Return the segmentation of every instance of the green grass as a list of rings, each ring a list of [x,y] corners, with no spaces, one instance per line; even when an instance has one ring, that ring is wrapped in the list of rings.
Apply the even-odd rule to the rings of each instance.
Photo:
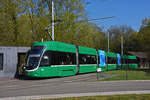
[[[145,70],[128,70],[126,75],[126,70],[116,70],[112,71],[108,71],[103,73],[106,74],[115,74],[116,76],[110,78],[106,78],[100,81],[108,81],[123,80],[127,80],[125,79],[130,80],[150,80],[150,72],[149,72]],[[127,74],[127,78],[126,76]]]
[[[74,97],[64,98],[50,99],[39,99],[42,100],[150,100],[150,94],[137,94],[139,95],[135,94],[131,94],[129,95],[118,95],[104,96],[93,96],[79,97]]]

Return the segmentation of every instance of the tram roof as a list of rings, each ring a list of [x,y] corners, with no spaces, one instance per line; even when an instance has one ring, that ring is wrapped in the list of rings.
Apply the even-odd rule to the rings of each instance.
[[[128,59],[136,59],[136,56],[134,56],[128,55]]]
[[[107,52],[107,56],[109,57],[113,57],[116,58],[117,56],[117,54],[113,52]]]
[[[34,42],[32,46],[46,46],[46,50],[59,51],[64,52],[68,52],[75,53],[76,51],[76,46],[74,45],[61,42],[53,41],[47,41],[43,42]]]
[[[96,49],[85,47],[79,46],[78,49],[79,49],[79,53],[82,54],[83,54],[96,55]]]

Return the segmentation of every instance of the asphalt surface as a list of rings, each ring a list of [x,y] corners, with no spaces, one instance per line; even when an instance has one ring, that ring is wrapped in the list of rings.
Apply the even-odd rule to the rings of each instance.
[[[105,92],[105,93],[109,92],[126,91],[150,91],[150,81],[120,81],[106,82],[96,81],[96,73],[92,73],[90,74],[86,74],[74,76],[67,77],[61,78],[53,78],[45,79],[27,80],[9,79],[0,79],[0,99],[7,97],[29,96],[48,95],[57,95],[61,94],[61,95],[69,94],[73,94],[92,93],[100,93]]]

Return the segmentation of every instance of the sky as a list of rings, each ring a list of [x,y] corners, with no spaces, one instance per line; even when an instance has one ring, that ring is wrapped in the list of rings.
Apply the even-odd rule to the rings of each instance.
[[[86,0],[87,2],[91,2],[90,3],[86,5],[86,12],[88,16],[88,19],[98,18],[110,16],[116,16],[115,18],[102,20],[95,21],[91,21],[100,26],[104,28],[104,30],[106,30],[112,26],[116,25],[114,26],[126,25],[133,28],[134,30],[139,31],[141,24],[142,20],[147,17],[149,17],[150,19],[150,0]]]

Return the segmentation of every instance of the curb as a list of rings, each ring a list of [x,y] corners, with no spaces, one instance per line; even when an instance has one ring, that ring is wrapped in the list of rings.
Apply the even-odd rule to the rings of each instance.
[[[116,81],[97,81],[100,82],[104,83],[111,82],[113,83],[118,82],[150,82],[150,80],[118,80]]]
[[[74,97],[89,96],[97,96],[112,95],[117,95],[132,94],[150,94],[150,90],[142,90],[140,91],[122,91],[108,92],[99,92],[85,93],[78,93],[64,94],[59,94],[49,95],[45,95],[31,96],[24,96],[12,97],[0,98],[0,100],[26,100],[37,99],[41,100],[39,99],[45,99],[52,98],[50,99],[55,98],[61,98],[70,97]]]

